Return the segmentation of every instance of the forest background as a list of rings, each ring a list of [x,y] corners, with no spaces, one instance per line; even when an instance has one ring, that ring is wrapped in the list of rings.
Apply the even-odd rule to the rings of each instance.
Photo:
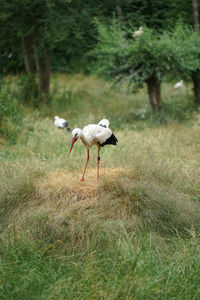
[[[81,71],[85,74],[91,74],[95,72],[110,79],[116,79],[121,82],[128,81],[130,85],[133,81],[138,87],[142,87],[145,82],[147,86],[150,103],[153,109],[160,111],[162,106],[161,102],[161,83],[163,79],[183,76],[182,79],[192,80],[194,89],[194,99],[196,103],[200,104],[199,61],[199,34],[194,35],[193,32],[199,33],[198,5],[197,1],[151,1],[95,1],[86,1],[83,6],[82,1],[25,1],[15,0],[17,1],[2,1],[0,18],[1,28],[1,54],[0,65],[2,78],[7,74],[28,74],[22,78],[21,86],[24,90],[23,102],[48,102],[51,78],[51,72],[59,72],[76,73]],[[134,31],[143,26],[144,33],[139,40],[134,37]]]

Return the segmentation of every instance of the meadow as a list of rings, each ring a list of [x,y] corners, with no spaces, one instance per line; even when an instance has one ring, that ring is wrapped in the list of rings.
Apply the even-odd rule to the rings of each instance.
[[[49,105],[36,106],[18,102],[16,78],[8,77],[6,81],[8,87],[2,91],[0,98],[9,100],[12,106],[9,112],[10,118],[2,117],[2,128],[3,136],[0,141],[0,299],[10,300],[55,299],[200,299],[200,178],[200,113],[193,103],[192,87],[189,83],[179,90],[173,90],[173,83],[164,83],[162,87],[163,109],[161,114],[152,113],[145,88],[140,90],[128,91],[126,86],[120,87],[93,77],[77,75],[54,74],[51,89],[51,99]],[[90,123],[96,123],[103,118],[108,118],[112,129],[119,141],[117,147],[111,146],[105,147],[101,150],[100,181],[96,182],[96,149],[91,149],[91,157],[83,184],[80,180],[86,158],[86,149],[79,140],[76,144],[70,156],[71,133],[54,128],[53,122],[54,114],[68,119],[71,128],[82,127]]]

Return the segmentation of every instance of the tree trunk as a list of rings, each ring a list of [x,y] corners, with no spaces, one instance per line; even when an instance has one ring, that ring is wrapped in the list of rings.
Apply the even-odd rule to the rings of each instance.
[[[35,43],[36,62],[36,66],[38,77],[39,87],[39,91],[42,99],[44,100],[48,100],[49,91],[50,85],[50,60],[49,51],[48,47],[43,47],[42,50],[40,49],[37,43]]]
[[[194,100],[197,105],[200,105],[200,77],[198,73],[197,74],[193,73],[195,74],[192,74],[193,85],[194,95]],[[193,14],[194,30],[197,32],[199,32],[199,22],[198,5],[198,0],[192,0]]]
[[[200,105],[200,79],[197,77],[194,76],[192,77],[194,89],[195,103],[198,105]]]
[[[161,83],[154,77],[151,77],[146,81],[147,85],[148,92],[150,103],[152,107],[152,109],[158,111],[156,112],[161,112],[161,98],[160,87]]]
[[[23,33],[22,36],[22,42],[24,53],[24,60],[26,72],[29,74],[31,73],[32,75],[35,71],[35,65],[34,54],[33,39],[29,37],[25,37]]]
[[[194,27],[195,31],[199,32],[197,31],[199,31],[199,21],[198,6],[198,0],[192,0],[193,16]]]
[[[117,16],[118,21],[121,26],[122,18],[122,9],[120,5],[119,0],[117,0],[116,8]]]
[[[149,94],[150,105],[151,105],[153,110],[155,110],[156,106],[155,107],[156,102],[155,95],[155,85],[154,85],[152,80],[150,78],[147,82],[148,96]]]
[[[157,82],[156,87],[156,107],[158,112],[161,112],[161,96],[160,87],[161,83],[159,82]]]

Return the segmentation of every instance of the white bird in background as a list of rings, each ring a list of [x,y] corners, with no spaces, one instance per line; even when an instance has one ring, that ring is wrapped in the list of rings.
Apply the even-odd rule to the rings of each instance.
[[[181,80],[181,81],[176,83],[173,88],[176,89],[177,89],[183,86],[183,80]]]
[[[69,132],[70,130],[70,128],[68,123],[65,119],[61,118],[60,118],[57,116],[55,116],[54,119],[54,125],[58,128],[62,129],[66,128]]]
[[[98,147],[97,168],[97,179],[99,179],[99,173],[100,153],[100,149],[106,145],[116,145],[118,141],[114,134],[112,132],[109,128],[109,122],[107,119],[103,119],[97,124],[90,124],[86,126],[85,126],[82,131],[80,128],[75,128],[72,132],[72,141],[69,153],[71,153],[73,147],[75,142],[80,138],[83,144],[86,146],[87,150],[87,159],[83,174],[81,180],[82,181],[84,181],[84,177],[86,169],[88,164],[89,158],[89,150],[91,146],[95,145]]]
[[[133,33],[133,37],[137,37],[141,35],[143,32],[143,28],[141,27],[139,27],[139,30],[138,30]]]

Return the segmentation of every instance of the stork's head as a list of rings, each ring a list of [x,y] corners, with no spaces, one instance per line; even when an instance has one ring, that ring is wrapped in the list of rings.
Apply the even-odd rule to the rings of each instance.
[[[54,120],[58,120],[60,118],[56,115],[54,118]]]
[[[68,153],[71,153],[72,149],[74,145],[74,144],[78,139],[79,138],[82,136],[82,130],[78,128],[75,128],[72,132],[72,141],[70,149],[70,152]]]

